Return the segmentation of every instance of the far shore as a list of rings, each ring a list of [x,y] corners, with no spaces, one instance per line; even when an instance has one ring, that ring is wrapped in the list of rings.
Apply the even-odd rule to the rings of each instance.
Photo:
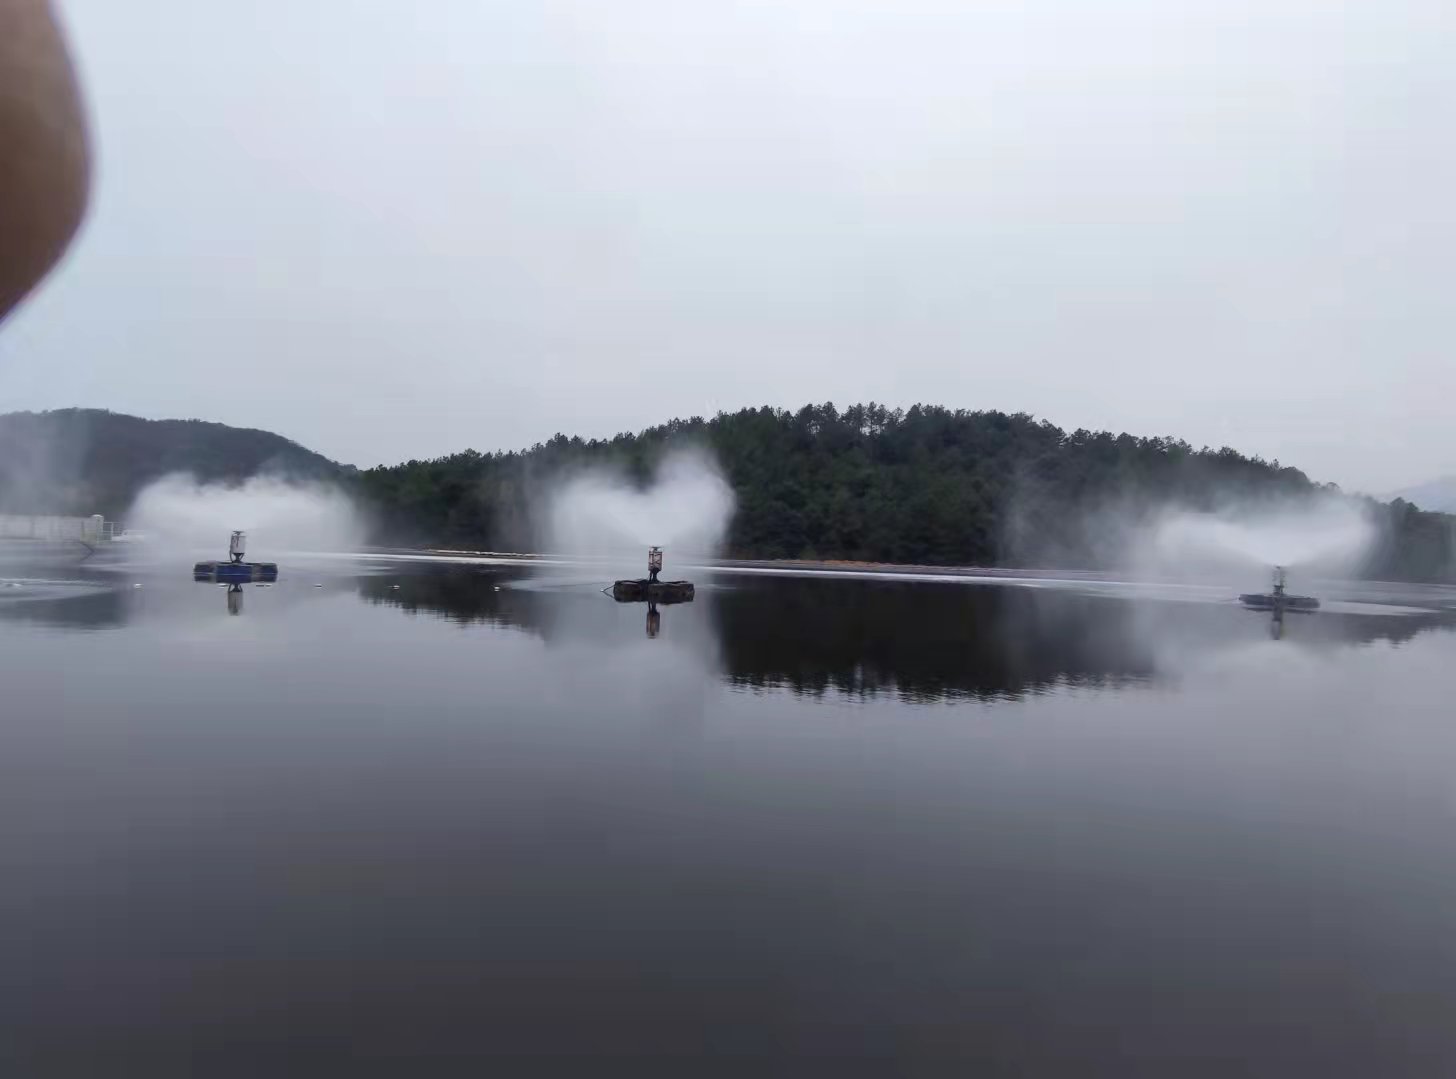
[[[869,573],[892,575],[945,575],[975,577],[1034,577],[1051,576],[1095,580],[1117,571],[1075,569],[977,566],[947,566],[926,564],[894,563],[841,559],[717,559],[691,559],[681,564],[686,567],[729,570],[740,569]],[[409,553],[445,557],[537,562],[621,563],[620,556],[588,556],[542,553],[436,548],[408,549]]]
[[[956,577],[1012,580],[1075,581],[1197,587],[1223,587],[1231,583],[1220,575],[1202,576],[1195,574],[1151,574],[1127,567],[1096,569],[1049,567],[953,566],[832,559],[686,559],[675,564],[669,556],[668,572],[694,570],[791,574],[831,573],[912,577]],[[400,555],[497,561],[523,564],[623,566],[626,556],[590,556],[435,548],[379,548],[379,553],[394,552]],[[1456,594],[1456,586],[1443,583],[1312,576],[1303,578],[1312,586],[1362,589],[1437,590],[1444,594]],[[1262,576],[1262,571],[1250,570],[1249,581]]]

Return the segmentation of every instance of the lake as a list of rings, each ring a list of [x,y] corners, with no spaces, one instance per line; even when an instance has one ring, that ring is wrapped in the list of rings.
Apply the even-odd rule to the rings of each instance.
[[[282,558],[280,582],[235,594],[172,570],[119,565],[0,575],[0,807],[0,1058],[11,1075],[219,1076],[517,1074],[534,1064],[661,1073],[1042,1076],[1434,1076],[1456,1069],[1456,591],[1328,585],[1326,610],[1276,624],[1231,602],[1232,589],[1038,578],[1025,581],[697,572],[697,602],[648,610],[603,596],[604,569],[416,561]]]

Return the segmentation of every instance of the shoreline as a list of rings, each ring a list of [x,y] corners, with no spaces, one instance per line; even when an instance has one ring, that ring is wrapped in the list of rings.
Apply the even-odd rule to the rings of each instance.
[[[826,559],[717,559],[688,560],[680,564],[682,569],[729,573],[742,572],[773,574],[847,574],[893,578],[952,578],[997,580],[1082,581],[1087,583],[1178,586],[1233,587],[1231,580],[1197,575],[1149,575],[1130,568],[1085,569],[1081,568],[941,565]],[[542,553],[484,551],[437,548],[377,549],[375,553],[411,557],[468,559],[519,565],[622,565],[621,556],[573,556]],[[1456,606],[1456,585],[1449,582],[1310,577],[1309,583],[1327,588],[1379,588],[1434,591],[1450,594]]]
[[[750,569],[869,573],[888,575],[947,575],[973,577],[1019,577],[1049,575],[1097,580],[1100,575],[1119,571],[1021,567],[914,564],[832,559],[813,560],[799,559],[747,559],[715,558],[688,560],[683,566],[707,569]],[[460,558],[547,564],[617,564],[623,557],[607,555],[599,556],[441,548],[380,548],[373,553]]]

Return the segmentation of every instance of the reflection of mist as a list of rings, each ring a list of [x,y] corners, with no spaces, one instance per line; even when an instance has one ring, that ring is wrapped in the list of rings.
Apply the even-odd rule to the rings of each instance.
[[[480,623],[526,631],[553,645],[578,643],[617,646],[626,641],[646,637],[646,603],[618,603],[603,593],[605,580],[538,572],[518,568],[483,571],[469,567],[443,566],[413,566],[398,574],[382,573],[357,580],[359,596],[369,603],[398,607],[413,614],[431,614],[463,626]],[[710,622],[701,612],[706,608],[701,591],[698,603],[661,605],[661,640],[667,648],[690,642],[695,648],[714,639]]]
[[[659,606],[655,637],[650,633],[649,610],[646,603],[618,603],[602,593],[603,582],[542,574],[522,576],[517,572],[484,572],[462,567],[428,567],[403,574],[361,578],[357,584],[361,598],[372,604],[395,606],[415,615],[431,614],[464,627],[479,623],[531,633],[559,655],[551,680],[540,687],[541,698],[590,711],[593,699],[606,693],[619,705],[625,698],[644,719],[671,725],[702,716],[707,696],[722,674],[717,628],[706,601]]]
[[[131,599],[125,593],[105,582],[82,580],[49,580],[12,579],[0,581],[0,621],[30,623],[42,626],[100,629],[117,627],[126,624]]]
[[[228,603],[229,586],[193,580],[190,564],[93,562],[52,572],[48,579],[0,577],[0,622],[29,623],[54,629],[131,629],[162,636],[182,635],[192,643],[204,642],[216,626],[216,617],[234,610],[251,615],[246,621],[267,621],[271,635],[282,640],[299,621],[298,610],[337,594],[341,586],[353,592],[353,578],[339,579],[306,572],[299,566],[286,566],[281,584],[244,584],[239,594],[247,599]],[[321,579],[319,587],[312,586],[316,577]]]
[[[239,621],[282,641],[307,624],[302,612],[345,590],[368,603],[460,626],[487,625],[526,634],[565,657],[543,693],[576,695],[585,709],[606,683],[637,700],[645,715],[693,714],[719,679],[748,688],[783,688],[808,695],[896,696],[915,701],[1018,697],[1056,687],[1120,687],[1159,682],[1217,662],[1216,654],[1269,642],[1269,617],[1226,601],[1180,601],[1174,598],[1126,599],[1091,581],[1059,587],[919,583],[822,577],[722,578],[700,584],[696,603],[660,606],[658,636],[649,638],[646,604],[618,604],[599,591],[603,582],[530,571],[418,565],[342,579],[292,566],[282,586],[249,588]],[[73,579],[33,582],[11,590],[0,580],[0,621],[58,628],[113,629],[142,622],[200,640],[215,632],[227,639],[225,589],[193,582],[184,574],[138,576],[79,570]],[[1394,613],[1374,601],[1412,603],[1424,597],[1414,586],[1387,595],[1365,586],[1316,614],[1286,617],[1280,649],[1325,650],[1382,641],[1400,644],[1426,631],[1456,627],[1456,610]],[[1456,594],[1441,592],[1434,599],[1451,603]]]

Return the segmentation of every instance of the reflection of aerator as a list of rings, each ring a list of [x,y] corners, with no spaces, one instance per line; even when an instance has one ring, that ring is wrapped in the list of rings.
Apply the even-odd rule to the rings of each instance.
[[[278,570],[276,563],[250,563],[244,561],[246,533],[242,531],[232,531],[229,545],[229,560],[197,562],[194,567],[194,580],[234,584],[277,581]]]

